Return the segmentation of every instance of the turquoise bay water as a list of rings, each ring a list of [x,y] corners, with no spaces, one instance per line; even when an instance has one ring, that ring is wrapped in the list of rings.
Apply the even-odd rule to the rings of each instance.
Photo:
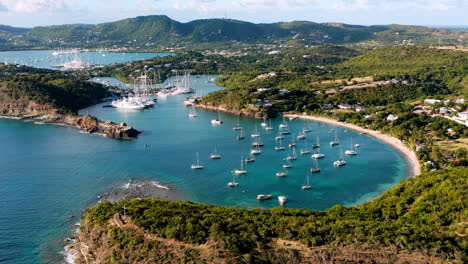
[[[53,50],[32,50],[30,51],[12,51],[0,52],[0,62],[6,62],[12,64],[18,64],[41,68],[51,68],[51,66],[61,65],[68,61],[75,59],[75,57],[85,62],[100,65],[106,65],[114,63],[119,63],[138,60],[149,59],[155,57],[169,56],[171,53],[120,53],[104,52],[100,53],[96,52],[85,52],[74,54],[64,54],[53,56]]]
[[[237,122],[237,117],[221,113],[222,125],[212,127],[210,120],[216,118],[216,112],[197,110],[198,118],[192,119],[188,118],[189,109],[183,105],[184,96],[173,96],[159,102],[154,108],[136,112],[127,112],[98,105],[80,111],[97,116],[101,119],[127,123],[144,132],[135,140],[115,140],[96,135],[83,134],[73,128],[49,125],[38,125],[24,121],[0,119],[0,263],[60,263],[63,259],[63,239],[68,236],[83,210],[97,201],[96,196],[126,183],[131,179],[150,179],[172,188],[184,194],[184,198],[197,202],[248,208],[262,207],[267,208],[278,206],[277,195],[288,196],[286,207],[324,210],[336,204],[355,205],[373,198],[405,177],[406,164],[397,151],[373,138],[342,128],[311,121],[312,132],[307,135],[309,145],[313,144],[317,136],[321,137],[322,151],[327,156],[319,162],[323,172],[310,176],[312,190],[304,191],[300,189],[313,162],[309,155],[299,156],[285,178],[275,177],[289,151],[288,146],[290,136],[285,136],[284,144],[288,150],[281,152],[273,151],[281,119],[273,120],[274,131],[267,131],[261,128],[260,121],[241,118],[241,124],[246,130],[246,140],[238,141],[232,128]],[[256,124],[262,136],[265,146],[255,162],[246,165],[249,174],[238,177],[240,187],[230,189],[226,185],[231,179],[230,171],[239,167],[240,157],[248,155],[252,140],[250,136]],[[348,166],[335,169],[332,164],[339,156],[339,147],[327,146],[334,136],[328,132],[333,128],[337,130],[344,151],[350,144],[350,137],[362,146],[358,149],[359,155],[347,158]],[[203,76],[199,78],[193,77],[194,87],[200,89],[203,94],[222,88],[206,82],[210,77]],[[292,133],[297,134],[308,122],[301,120],[288,121]],[[196,172],[189,167],[195,160],[195,152],[200,152],[200,163],[206,167]],[[272,200],[260,202],[255,199],[258,193],[271,193],[275,196]],[[217,144],[221,160],[210,160],[209,156]],[[298,141],[298,151],[304,147],[305,141]]]

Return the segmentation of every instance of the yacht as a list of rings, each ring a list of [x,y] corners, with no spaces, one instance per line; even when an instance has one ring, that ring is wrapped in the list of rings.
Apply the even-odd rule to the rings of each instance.
[[[306,137],[304,133],[302,133],[298,135],[297,138],[298,140],[302,140],[306,139]]]
[[[275,139],[276,141],[284,139],[284,137],[282,136],[276,136]]]
[[[341,147],[340,149],[340,159],[334,162],[333,164],[335,167],[339,167],[344,166],[347,164],[345,160],[344,159],[343,153]]]
[[[262,152],[258,146],[256,148],[251,150],[250,153],[252,155],[258,155],[262,153]]]
[[[325,157],[325,154],[320,153],[320,148],[318,148],[316,153],[314,153],[311,157],[314,159],[321,159]]]
[[[282,167],[285,168],[292,168],[293,166],[291,160],[287,160],[287,163],[283,164]]]
[[[306,140],[305,149],[301,149],[300,152],[301,155],[310,154],[310,151],[308,149],[308,143]]]
[[[306,129],[305,127],[303,130],[303,133],[308,133],[312,131],[310,127],[310,121],[308,121],[308,125]]]
[[[320,146],[320,140],[319,136],[317,136],[317,140],[316,144],[313,145],[312,148],[319,148]]]
[[[335,137],[334,141],[332,141],[330,142],[330,146],[332,146],[339,145],[339,141],[336,130],[335,131]]]
[[[271,118],[269,121],[269,126],[268,126],[264,129],[269,130],[274,130],[274,127],[273,129],[271,122]]]
[[[280,204],[281,205],[282,205],[287,202],[287,200],[286,196],[278,196],[278,200]]]
[[[240,121],[238,116],[237,118],[237,125],[231,129],[234,130],[242,130],[243,129],[240,125]]]
[[[309,174],[307,174],[306,179],[305,185],[304,183],[301,188],[303,190],[307,190],[311,189],[311,187],[309,181]]]
[[[141,103],[131,99],[131,97],[127,98],[123,98],[116,101],[113,101],[111,104],[113,107],[122,109],[139,110],[146,108],[146,106],[142,104]]]
[[[221,157],[222,156],[217,153],[217,148],[215,144],[214,154],[213,152],[210,156],[211,159],[220,159]]]
[[[260,194],[258,195],[257,196],[257,200],[265,200],[270,199],[272,198],[272,194]]]
[[[355,148],[359,148],[360,146],[360,144],[355,144],[354,146]]]
[[[350,145],[351,143],[351,148],[350,150],[346,150],[345,153],[347,155],[356,155],[358,154],[357,151],[356,151],[352,141],[352,137],[351,136],[351,141]]]
[[[286,160],[297,160],[297,158],[295,148],[292,149],[292,154],[288,155],[286,158]]]
[[[257,125],[255,125],[255,129],[254,133],[251,134],[252,139],[253,138],[260,137],[260,134],[258,132]]]
[[[232,172],[235,174],[246,174],[247,172],[244,168],[244,160],[242,156],[241,158],[240,169],[236,169]]]
[[[289,148],[293,148],[296,147],[296,144],[294,140],[294,136],[292,136],[292,142],[288,144]]]
[[[287,128],[288,126],[286,122],[285,123],[285,118],[283,114],[283,122],[279,125],[279,129]]]
[[[194,106],[192,106],[192,108],[189,114],[190,119],[191,118],[193,118],[197,117],[197,114]]]
[[[269,125],[266,123],[266,119],[264,117],[264,120],[261,124],[262,127],[266,127]]]
[[[196,156],[196,164],[192,164],[191,167],[193,169],[202,169],[204,168],[201,164],[200,166],[199,159],[199,154],[197,151]]]
[[[211,121],[212,125],[220,125],[224,122],[223,121],[222,122],[219,116],[219,112],[217,112],[217,118],[212,120]]]
[[[318,159],[315,159],[315,165],[314,167],[310,169],[311,173],[317,173],[321,171],[319,167]]]
[[[276,151],[286,150],[284,149],[286,148],[282,146],[282,141],[280,138],[279,142],[279,146],[278,144],[274,149]]]
[[[245,162],[247,163],[254,162],[256,159],[254,155],[250,155],[250,156],[246,158]]]
[[[237,135],[237,140],[241,140],[245,139],[244,132],[243,131],[245,130],[241,129],[240,128],[240,132],[238,136]]]
[[[278,177],[286,177],[287,175],[287,169],[283,167],[281,172],[277,172],[276,175]]]
[[[230,182],[228,182],[227,186],[230,187],[237,187],[240,185],[238,184],[240,183],[236,182],[235,177],[236,176],[233,172],[232,177],[232,181]]]

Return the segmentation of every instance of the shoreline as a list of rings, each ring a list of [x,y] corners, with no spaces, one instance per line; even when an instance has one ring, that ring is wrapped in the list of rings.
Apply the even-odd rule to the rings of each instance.
[[[373,130],[361,127],[353,124],[341,122],[330,118],[317,116],[296,114],[284,114],[285,117],[306,119],[307,120],[316,121],[330,124],[343,127],[357,131],[362,132],[379,140],[389,145],[395,149],[402,154],[404,158],[408,165],[408,171],[407,173],[409,177],[415,177],[421,174],[421,168],[418,160],[416,155],[414,151],[410,149],[399,140],[389,135]]]

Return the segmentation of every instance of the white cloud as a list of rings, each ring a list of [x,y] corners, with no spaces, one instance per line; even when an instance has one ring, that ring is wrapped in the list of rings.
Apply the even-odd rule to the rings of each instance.
[[[185,4],[182,4],[178,1],[175,2],[172,7],[177,10],[184,11],[192,10],[203,14],[207,14],[216,10],[216,9],[213,5],[217,2],[214,0],[192,0]]]
[[[68,2],[74,2],[74,0],[0,0],[0,4],[6,7],[9,11],[19,13],[27,13],[50,12],[54,12],[63,11],[68,9]]]

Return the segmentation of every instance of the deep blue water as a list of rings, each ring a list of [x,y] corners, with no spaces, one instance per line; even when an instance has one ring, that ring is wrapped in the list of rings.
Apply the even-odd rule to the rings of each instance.
[[[0,119],[0,263],[57,263],[63,260],[63,239],[69,235],[78,218],[69,219],[70,215],[79,216],[85,208],[95,203],[97,195],[122,185],[132,179],[151,179],[183,193],[185,198],[197,202],[249,208],[278,206],[277,198],[262,202],[256,201],[256,194],[263,193],[287,196],[289,201],[285,207],[324,210],[336,204],[350,206],[367,201],[405,178],[406,163],[396,150],[373,138],[323,123],[311,122],[312,132],[308,134],[308,144],[314,144],[316,136],[320,136],[326,158],[320,161],[322,172],[311,177],[312,190],[304,191],[300,188],[313,162],[309,154],[298,158],[287,177],[279,178],[275,176],[289,151],[273,152],[281,118],[273,120],[274,131],[268,132],[260,127],[260,121],[241,118],[241,124],[246,130],[246,140],[238,141],[232,127],[237,123],[237,117],[221,113],[221,119],[225,122],[220,126],[211,126],[210,120],[216,118],[216,112],[197,110],[197,119],[188,119],[189,109],[182,104],[184,96],[174,96],[160,101],[154,108],[136,112],[126,112],[97,105],[81,111],[103,119],[129,123],[143,132],[136,140],[115,140],[96,135],[83,134],[73,128],[50,125],[37,125],[33,123],[15,120]],[[248,174],[238,177],[239,188],[230,189],[225,185],[231,178],[230,171],[239,166],[241,155],[248,155],[252,141],[250,135],[256,124],[263,137],[265,146],[255,162],[247,165]],[[335,169],[332,164],[339,156],[339,147],[329,147],[328,142],[333,139],[333,134],[328,133],[332,128],[336,128],[344,150],[350,145],[351,134],[355,143],[360,143],[359,156],[347,158],[348,166]],[[221,88],[207,82],[207,77],[193,78],[195,88],[207,93]],[[294,120],[288,121],[292,132],[296,134],[307,125],[307,121]],[[200,152],[200,162],[206,168],[195,172],[189,166],[194,162],[196,152]],[[210,160],[209,156],[217,144],[221,160]],[[304,147],[305,141],[298,141],[298,150]],[[288,138],[283,144],[289,143]]]
[[[84,62],[100,65],[106,65],[114,63],[119,63],[138,60],[149,59],[154,57],[158,57],[172,55],[169,53],[121,53],[101,52],[103,53],[95,52],[85,52],[74,54],[64,54],[53,56],[53,50],[32,50],[30,51],[12,51],[0,52],[0,62],[6,62],[12,64],[18,64],[41,68],[51,68],[51,66],[61,65],[68,61],[77,58]]]

